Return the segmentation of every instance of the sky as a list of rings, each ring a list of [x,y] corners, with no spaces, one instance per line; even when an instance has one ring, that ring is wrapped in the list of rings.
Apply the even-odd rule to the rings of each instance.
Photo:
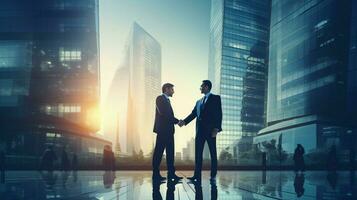
[[[169,82],[175,84],[175,93],[171,101],[176,117],[180,119],[185,118],[192,110],[197,99],[202,98],[199,89],[202,80],[207,79],[208,75],[208,57],[210,0],[100,0],[99,9],[100,47],[101,87],[101,101],[105,103],[105,99],[108,95],[108,90],[115,72],[122,60],[125,41],[127,40],[130,29],[134,21],[135,21],[157,40],[161,44],[162,52],[162,83]],[[194,137],[194,122],[184,128],[176,128],[175,138],[176,146],[175,144],[176,151],[180,151],[185,147],[188,140]],[[103,133],[105,138],[114,138]],[[103,110],[102,116],[106,114]]]

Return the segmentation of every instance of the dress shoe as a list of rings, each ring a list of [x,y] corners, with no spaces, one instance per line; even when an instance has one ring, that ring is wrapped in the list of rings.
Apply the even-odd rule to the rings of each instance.
[[[178,176],[175,174],[171,175],[168,175],[168,180],[174,180],[175,181],[183,179],[183,177]]]
[[[188,177],[186,178],[192,182],[201,182],[201,178],[194,176],[190,177]]]

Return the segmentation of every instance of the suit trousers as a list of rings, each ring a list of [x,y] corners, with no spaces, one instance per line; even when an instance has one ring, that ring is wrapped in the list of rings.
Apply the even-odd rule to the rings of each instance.
[[[205,142],[207,142],[209,148],[211,160],[211,174],[210,174],[212,178],[216,176],[217,172],[217,154],[216,141],[216,137],[212,138],[209,134],[208,136],[204,135],[196,135],[195,142],[195,169],[194,176],[198,178],[201,178],[202,166],[203,154],[204,146]]]
[[[172,175],[175,173],[174,162],[174,136],[171,132],[171,134],[157,134],[156,142],[154,151],[153,156],[152,164],[153,170],[153,175],[159,175],[160,173],[160,165],[162,158],[164,150],[166,149],[166,159],[167,165],[168,175]]]

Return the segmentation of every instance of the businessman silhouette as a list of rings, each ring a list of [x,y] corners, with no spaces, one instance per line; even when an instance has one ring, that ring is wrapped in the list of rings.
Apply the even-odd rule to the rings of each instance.
[[[198,100],[195,105],[193,109],[191,114],[187,116],[184,120],[179,122],[179,126],[188,125],[192,120],[196,118],[196,126],[195,149],[195,167],[194,176],[187,178],[193,181],[201,182],[202,160],[202,156],[205,142],[207,142],[209,148],[211,159],[211,181],[215,181],[216,176],[217,172],[217,161],[216,138],[218,132],[222,131],[221,125],[222,123],[222,116],[221,99],[219,95],[215,95],[210,92],[212,87],[212,83],[208,80],[204,80],[200,88],[202,94],[204,94],[204,97]]]
[[[166,149],[166,157],[168,172],[167,176],[169,180],[178,180],[183,178],[175,175],[174,158],[174,135],[175,129],[174,125],[180,122],[174,115],[173,109],[172,109],[169,97],[171,97],[174,93],[174,85],[167,83],[162,86],[162,92],[164,93],[156,98],[156,111],[155,116],[154,131],[157,135],[155,148],[154,150],[152,163],[153,169],[153,180],[164,180],[165,178],[161,176],[159,168],[164,150]]]

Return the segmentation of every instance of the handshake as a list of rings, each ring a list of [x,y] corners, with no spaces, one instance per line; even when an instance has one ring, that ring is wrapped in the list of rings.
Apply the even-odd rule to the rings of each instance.
[[[183,125],[187,125],[186,124],[184,120],[179,120],[178,125],[180,127],[185,126]]]

